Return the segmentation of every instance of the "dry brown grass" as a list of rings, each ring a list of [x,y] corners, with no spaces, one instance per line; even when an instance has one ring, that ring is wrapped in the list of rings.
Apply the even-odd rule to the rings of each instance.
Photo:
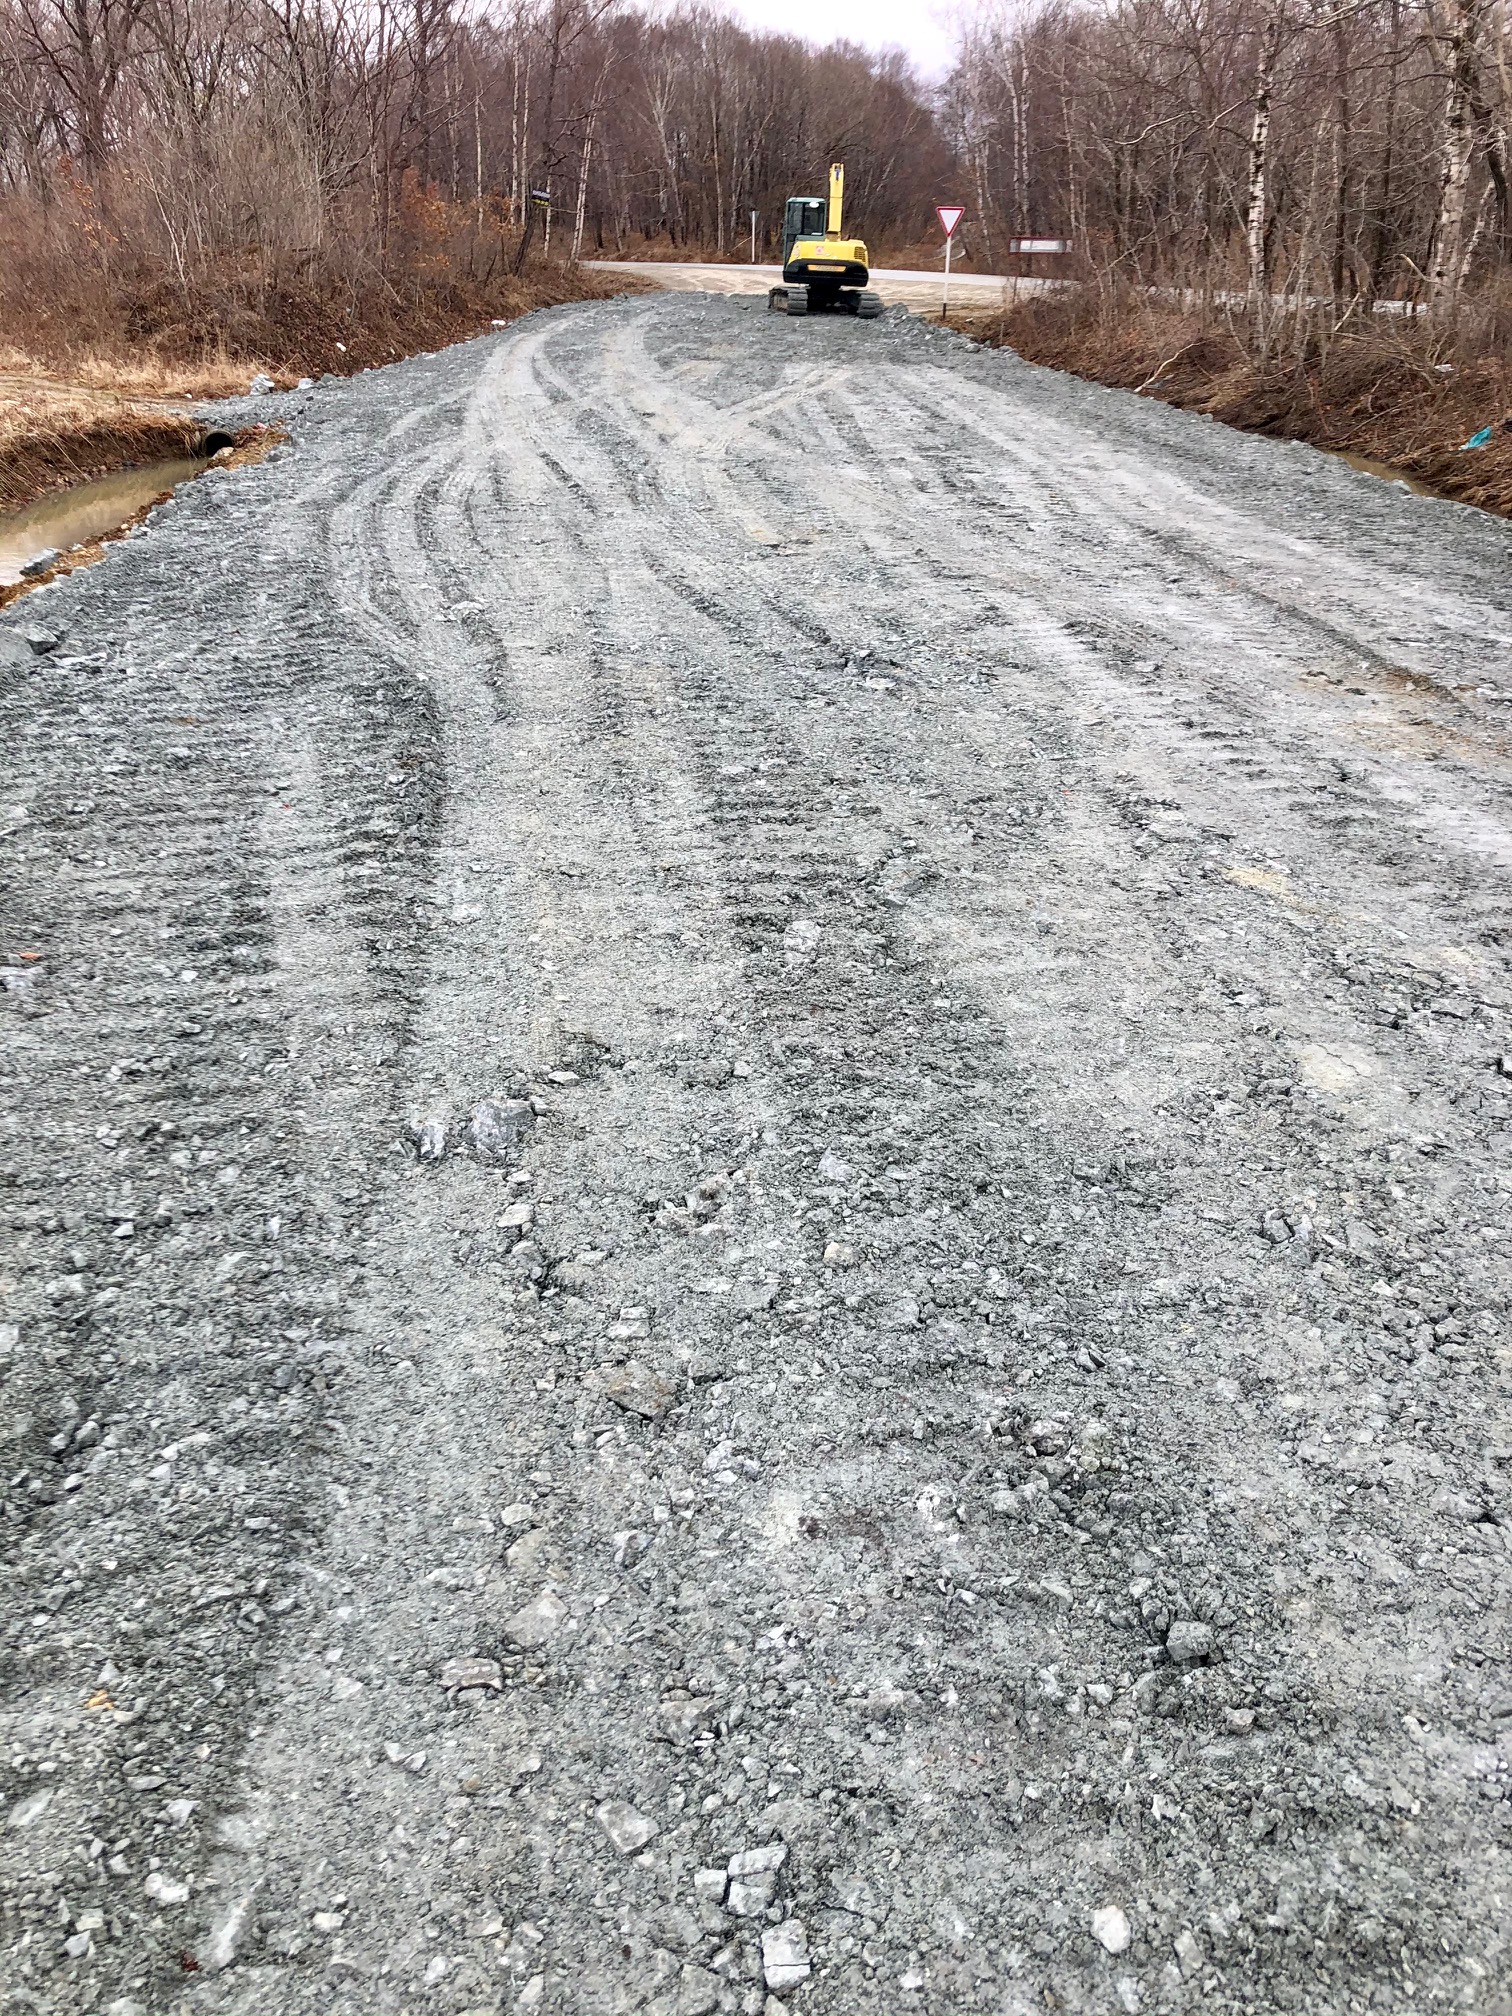
[[[1471,303],[1449,327],[1420,318],[1375,315],[1335,333],[1326,319],[1286,329],[1264,362],[1253,356],[1243,325],[1220,310],[1206,314],[1142,295],[1103,296],[1082,288],[1029,297],[1003,312],[951,319],[986,341],[1012,345],[1024,358],[1160,399],[1249,430],[1370,457],[1451,496],[1503,515],[1512,515],[1512,433],[1501,425],[1512,401],[1504,333],[1505,305],[1497,299]],[[1462,443],[1488,423],[1497,429],[1490,447],[1462,453]]]
[[[191,361],[168,358],[150,349],[134,355],[109,354],[74,348],[48,358],[9,344],[0,344],[0,401],[69,400],[85,402],[95,411],[122,404],[137,406],[223,398],[245,391],[254,366],[221,357]]]

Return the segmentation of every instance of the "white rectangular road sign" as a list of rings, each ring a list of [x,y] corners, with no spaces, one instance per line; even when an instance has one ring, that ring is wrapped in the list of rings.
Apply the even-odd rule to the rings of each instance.
[[[1018,254],[1060,254],[1068,250],[1068,241],[1057,238],[1021,238],[1010,240],[1009,247],[1010,252]]]

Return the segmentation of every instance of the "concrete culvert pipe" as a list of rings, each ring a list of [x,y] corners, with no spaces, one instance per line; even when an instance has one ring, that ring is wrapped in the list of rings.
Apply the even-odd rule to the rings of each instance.
[[[221,452],[232,449],[237,445],[236,435],[223,430],[213,430],[206,433],[200,445],[200,452],[207,458],[212,457]]]

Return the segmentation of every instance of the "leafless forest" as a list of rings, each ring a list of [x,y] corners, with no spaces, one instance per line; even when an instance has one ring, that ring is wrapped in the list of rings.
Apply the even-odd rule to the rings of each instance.
[[[954,71],[939,87],[921,81],[902,58],[754,33],[711,6],[649,11],[609,0],[464,7],[433,0],[0,0],[0,305],[16,341],[44,326],[135,338],[224,339],[236,302],[341,303],[349,317],[451,289],[472,305],[541,262],[614,255],[738,257],[769,253],[784,196],[814,183],[830,157],[846,158],[856,219],[883,253],[921,252],[937,199],[968,201],[967,248],[982,266],[1005,260],[1017,233],[1064,233],[1086,273],[1226,298],[1326,300],[1335,321],[1378,299],[1447,308],[1499,277],[1509,253],[1507,130],[1512,84],[1503,0],[1049,0],[963,16]]]

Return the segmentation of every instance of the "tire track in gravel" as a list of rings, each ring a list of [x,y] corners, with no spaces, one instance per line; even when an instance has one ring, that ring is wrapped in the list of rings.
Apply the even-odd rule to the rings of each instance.
[[[236,1711],[197,1778],[186,1741],[161,1789],[203,1805],[147,1827],[168,1878],[193,1882],[70,1952],[35,1904],[77,1897],[73,1877],[13,1892],[24,1963],[60,2010],[131,1992],[185,2010],[769,2010],[762,1965],[802,1932],[812,1973],[786,2005],[818,2011],[1497,2006],[1506,1771],[1495,1743],[1505,1626],[1506,1365],[1497,1159],[1508,1112],[1486,1058],[1509,1002],[1496,936],[1455,938],[1460,889],[1387,799],[1367,798],[1400,860],[1317,823],[1319,713],[1264,699],[1315,643],[1243,598],[1220,681],[1200,657],[1222,625],[1189,591],[1163,416],[900,326],[802,329],[692,298],[533,318],[493,344],[373,379],[338,439],[312,435],[305,513],[284,529],[307,614],[265,614],[260,646],[289,688],[245,736],[281,788],[244,829],[287,1064],[336,1049],[284,1114],[289,1163],[340,1229],[306,1264],[315,1408],[279,1421],[291,1544],[271,1556],[254,1695],[212,1621],[199,1629]],[[1021,446],[1047,416],[1157,458],[1149,508],[1126,524]],[[1019,520],[979,503],[938,455],[942,424],[1036,484]],[[512,1171],[467,1155],[468,1108],[513,1094],[540,1107]],[[395,1153],[403,1122],[446,1116],[454,1151],[432,1167]],[[1220,446],[1181,441],[1243,529],[1246,505]],[[63,1856],[54,1804],[12,1838]],[[1465,788],[1397,764],[1430,809]],[[1116,1904],[1130,1941],[1110,1954],[1088,1928]],[[737,1891],[705,1873],[764,1848]],[[403,735],[412,769],[359,769]],[[1278,561],[1241,536],[1262,597]],[[86,1665],[59,1653],[59,1717]],[[167,1659],[192,1642],[153,1610]]]
[[[117,556],[61,598],[71,632],[103,648],[58,650],[7,700],[29,768],[12,778],[37,810],[19,829],[6,937],[41,952],[13,996],[26,1097],[10,1114],[7,1414],[12,1433],[6,1707],[12,1824],[5,1888],[8,1988],[17,2006],[60,2007],[56,1967],[87,1981],[111,1953],[117,1986],[139,1988],[175,1963],[183,1933],[152,1892],[173,1896],[183,1864],[209,1852],[200,1824],[234,1776],[287,1540],[318,1519],[301,1456],[318,1455],[310,1397],[340,1373],[340,1254],[307,1271],[300,1261],[346,1215],[338,1189],[353,1146],[350,1114],[335,1126],[304,1071],[319,1053],[317,1014],[371,1015],[332,906],[339,840],[326,823],[306,741],[289,723],[307,704],[294,657],[313,626],[298,587],[298,513],[262,549],[285,573],[281,607],[254,589],[218,636],[152,661],[148,614],[180,645],[204,614],[203,569],[261,519],[272,471],[248,484],[208,483],[166,516],[198,562],[132,553],[135,600],[123,599]],[[319,1007],[309,1001],[311,965],[322,968]],[[37,1938],[39,1909],[56,1935]]]

